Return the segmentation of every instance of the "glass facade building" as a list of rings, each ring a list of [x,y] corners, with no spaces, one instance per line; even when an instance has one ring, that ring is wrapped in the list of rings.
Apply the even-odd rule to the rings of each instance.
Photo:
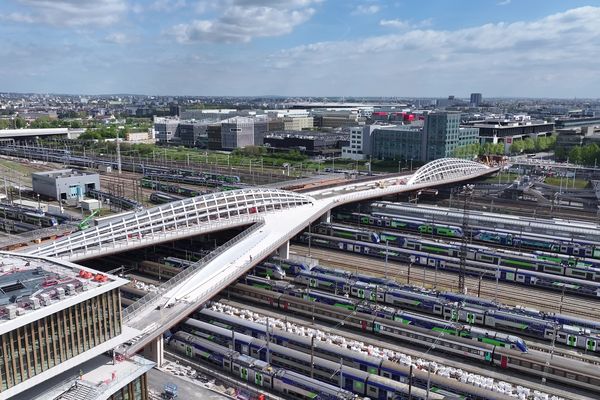
[[[423,136],[422,129],[409,126],[399,126],[389,129],[377,129],[373,132],[372,139],[372,157],[378,159],[417,160],[421,160],[421,151]]]

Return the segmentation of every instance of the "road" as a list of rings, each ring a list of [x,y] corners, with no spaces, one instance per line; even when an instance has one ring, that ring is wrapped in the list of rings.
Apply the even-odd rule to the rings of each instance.
[[[178,388],[179,399],[186,400],[190,399],[207,400],[229,400],[230,398],[203,387],[199,381],[197,384],[189,378],[182,378],[158,369],[154,368],[147,373],[150,396],[150,399],[159,399],[165,384],[170,383],[176,384]]]

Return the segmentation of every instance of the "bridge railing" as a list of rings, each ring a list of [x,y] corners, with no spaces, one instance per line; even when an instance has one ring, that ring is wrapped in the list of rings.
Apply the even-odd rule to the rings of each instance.
[[[154,305],[162,298],[163,294],[167,292],[184,280],[188,278],[211,261],[226,251],[232,246],[239,242],[260,228],[265,224],[263,219],[259,217],[248,218],[248,223],[255,222],[255,224],[250,227],[198,261],[159,287],[156,292],[147,294],[128,307],[123,312],[123,322],[126,323],[131,320],[143,310],[147,307]]]
[[[253,262],[244,254],[232,262],[234,263],[242,257],[246,260],[243,264],[233,270],[225,275],[217,281],[211,280],[211,285],[205,289],[196,296],[196,300],[189,302],[184,310],[178,310],[178,316],[184,318],[189,314],[188,310],[200,307],[211,298],[217,294],[250,269]],[[176,323],[181,320],[168,313],[163,316],[154,324],[154,328],[144,333],[146,340],[142,339],[127,349],[128,354],[134,353],[145,346],[148,340],[152,338],[157,331],[164,331],[167,327]],[[263,226],[265,222],[261,222],[248,229],[218,249],[219,253],[210,259],[212,259],[221,254],[230,247],[229,243],[233,244],[242,240]],[[278,241],[270,244],[264,249],[257,253],[253,258],[254,262],[260,260],[274,252],[281,245]],[[287,230],[281,237],[283,238],[292,237],[298,231],[303,230],[301,228]],[[131,320],[132,316],[128,316],[128,320]],[[139,308],[135,311],[142,310],[142,308]],[[323,207],[322,212],[327,207]],[[202,267],[206,264],[202,262]]]

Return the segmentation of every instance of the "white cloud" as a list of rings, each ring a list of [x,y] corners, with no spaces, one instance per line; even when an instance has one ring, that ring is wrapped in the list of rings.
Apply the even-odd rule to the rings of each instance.
[[[22,20],[18,22],[39,23],[44,23],[55,26],[78,26],[101,25],[109,25],[118,21],[127,8],[125,0],[19,0],[17,1],[28,9],[28,14],[18,14]]]
[[[380,26],[398,29],[414,29],[428,27],[432,25],[432,19],[428,19],[422,20],[416,23],[411,23],[413,22],[407,20],[393,19],[390,20],[382,19],[379,23]]]
[[[402,29],[406,29],[410,27],[411,26],[409,22],[398,19],[394,19],[390,20],[382,19],[379,24],[382,26],[395,28]]]
[[[215,19],[203,19],[177,25],[166,32],[173,36],[179,43],[200,42],[222,42],[226,43],[243,42],[250,42],[253,38],[262,37],[278,36],[290,33],[295,27],[305,22],[315,13],[315,9],[309,6],[320,2],[322,0],[291,0],[284,3],[276,0],[226,0],[219,6],[218,15]]]
[[[433,90],[441,95],[448,88],[478,85],[483,89],[495,87],[496,93],[513,90],[524,95],[530,90],[548,91],[553,90],[572,90],[586,80],[600,86],[600,76],[593,65],[600,55],[600,7],[581,7],[532,21],[490,24],[456,30],[410,29],[404,32],[371,37],[359,40],[320,42],[300,46],[278,52],[267,58],[268,66],[301,75],[310,75],[315,88],[328,87],[328,93],[347,93],[348,82],[369,81],[369,92],[377,90],[381,93],[393,94],[396,89],[389,82],[402,82],[402,88],[416,94],[423,94]],[[543,83],[538,76],[548,76],[562,70],[562,78],[550,87],[533,86]],[[404,27],[410,22],[388,20],[381,25]],[[364,76],[356,76],[358,71],[363,71]],[[581,54],[586,54],[585,61],[581,60]]]
[[[372,4],[368,5],[361,4],[356,7],[352,12],[353,15],[372,15],[378,13],[380,10],[380,6],[376,4]]]
[[[507,5],[511,3],[511,0],[502,0],[498,2],[497,5],[502,6]]]
[[[131,43],[132,41],[131,37],[121,32],[115,32],[110,34],[105,37],[105,41],[109,43],[118,44],[120,45],[123,44]]]
[[[4,15],[0,14],[0,20],[4,20],[13,22],[24,23],[31,23],[35,22],[35,20],[32,15],[15,12]]]

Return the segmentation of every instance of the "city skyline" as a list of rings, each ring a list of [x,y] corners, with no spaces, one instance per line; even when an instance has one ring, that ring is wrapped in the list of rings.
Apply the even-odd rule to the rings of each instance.
[[[432,2],[403,1],[269,0],[238,0],[216,1],[160,0],[146,2],[119,0],[78,1],[10,0],[0,5],[0,34],[5,44],[0,51],[4,62],[0,69],[0,92],[19,92],[90,94],[130,93],[155,95],[242,96],[276,95],[291,96],[367,96],[444,97],[450,94],[466,98],[470,92],[482,92],[485,98],[496,97],[597,98],[600,81],[594,63],[600,54],[600,2],[575,0],[568,2],[532,0],[526,3],[507,0]]]

